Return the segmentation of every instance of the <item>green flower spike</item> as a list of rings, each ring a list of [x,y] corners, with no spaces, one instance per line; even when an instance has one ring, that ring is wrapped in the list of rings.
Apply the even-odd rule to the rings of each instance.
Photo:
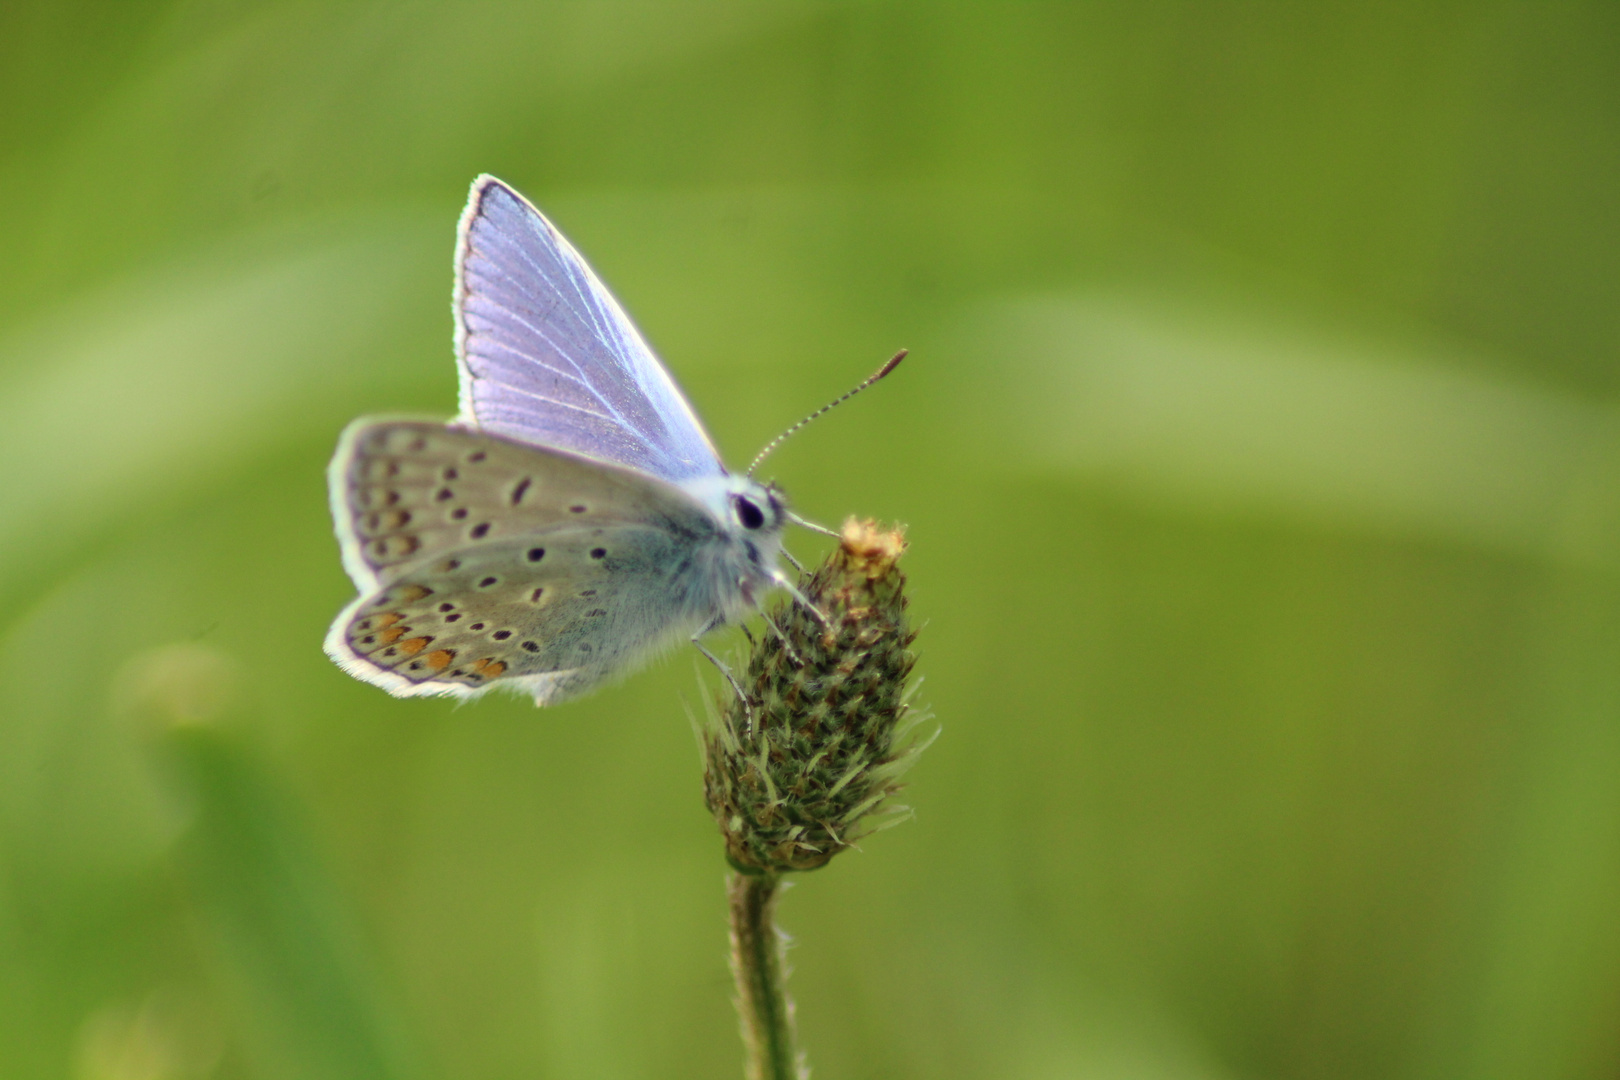
[[[743,682],[746,703],[732,696],[706,735],[705,795],[725,839],[728,861],[743,874],[775,874],[819,868],[859,838],[904,819],[907,809],[892,806],[871,817],[901,786],[900,777],[922,749],[904,736],[923,717],[909,708],[906,684],[916,659],[910,648],[915,635],[906,622],[905,578],[896,564],[906,545],[902,533],[852,519],[844,526],[839,547],[799,588],[825,618],[824,623],[795,600],[775,609],[765,636],[751,652]]]
[[[925,747],[906,736],[924,717],[909,706],[907,682],[915,661],[899,559],[906,546],[902,533],[852,519],[844,525],[837,550],[798,588],[816,612],[793,600],[772,611],[766,635],[752,648],[741,684],[745,697],[730,696],[704,734],[706,801],[724,837],[727,858],[736,871],[729,885],[732,960],[750,1080],[801,1080],[809,1075],[803,1056],[794,1050],[793,1008],[785,989],[784,935],[774,928],[774,909],[783,873],[816,869],[863,836],[903,820],[910,812],[887,802],[901,788],[900,777]]]

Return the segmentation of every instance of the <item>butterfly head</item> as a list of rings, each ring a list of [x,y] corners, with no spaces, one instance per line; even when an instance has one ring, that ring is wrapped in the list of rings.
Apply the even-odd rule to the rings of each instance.
[[[782,495],[770,485],[762,484],[746,476],[728,478],[727,498],[729,523],[737,534],[744,537],[779,533],[785,523],[786,507]]]
[[[693,491],[716,517],[723,539],[711,549],[712,569],[709,578],[716,588],[715,605],[725,621],[732,621],[744,615],[756,605],[760,596],[781,578],[777,564],[782,550],[782,532],[790,516],[781,492],[750,477],[727,474],[713,479],[719,482],[705,492]]]

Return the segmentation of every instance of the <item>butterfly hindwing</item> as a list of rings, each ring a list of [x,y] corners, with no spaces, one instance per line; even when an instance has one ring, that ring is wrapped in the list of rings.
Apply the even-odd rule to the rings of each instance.
[[[618,525],[553,532],[544,550],[529,540],[496,544],[413,568],[392,584],[359,602],[340,622],[346,667],[397,693],[475,694],[500,680],[520,683],[547,703],[589,687],[683,631],[689,634],[700,603],[691,578],[667,573],[664,568],[692,561],[681,536],[652,526]]]

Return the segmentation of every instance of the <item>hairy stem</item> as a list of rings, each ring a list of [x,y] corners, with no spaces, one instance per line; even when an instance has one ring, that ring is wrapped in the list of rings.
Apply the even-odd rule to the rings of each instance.
[[[808,1075],[794,1049],[792,1006],[785,988],[784,941],[772,921],[781,878],[771,874],[751,875],[733,873],[728,886],[731,947],[731,964],[737,987],[737,1002],[747,1057],[747,1080],[804,1080]]]

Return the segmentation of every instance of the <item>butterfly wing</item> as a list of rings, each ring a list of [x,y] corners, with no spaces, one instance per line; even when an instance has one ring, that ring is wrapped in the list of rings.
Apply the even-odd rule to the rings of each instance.
[[[679,389],[613,297],[567,240],[524,198],[492,176],[475,180],[460,228],[455,299],[457,353],[461,378],[461,422],[527,442],[560,448],[638,469],[672,482],[724,474],[717,453]]]
[[[362,420],[346,431],[330,471],[333,510],[347,570],[363,594],[337,617],[326,640],[327,653],[350,673],[400,696],[444,694],[469,697],[497,684],[519,686],[545,705],[588,689],[680,635],[693,633],[710,617],[716,593],[710,558],[721,528],[709,512],[675,486],[631,470],[426,421]]]

